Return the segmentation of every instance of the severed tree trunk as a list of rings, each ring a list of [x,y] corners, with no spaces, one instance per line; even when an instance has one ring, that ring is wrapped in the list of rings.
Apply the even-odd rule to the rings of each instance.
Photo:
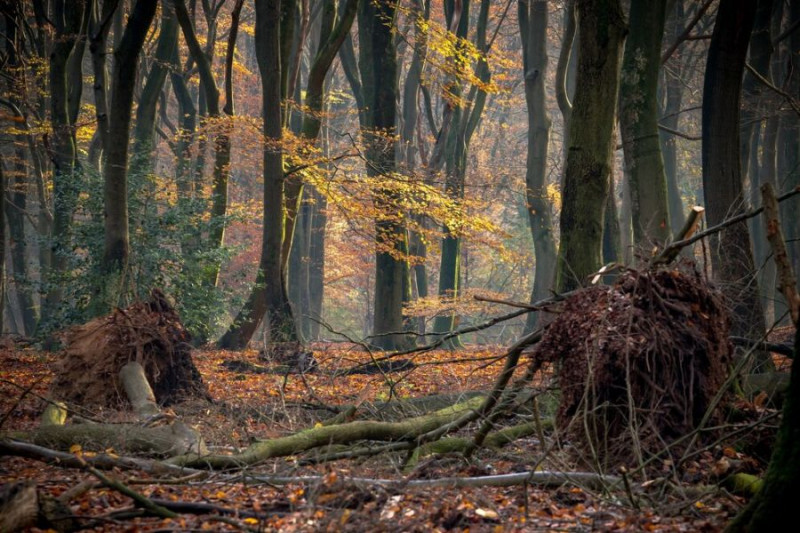
[[[557,272],[557,288],[563,293],[578,287],[588,275],[598,270],[602,263],[602,242],[605,210],[611,179],[613,135],[621,53],[626,29],[622,10],[618,0],[577,0],[576,7],[578,15],[579,49],[577,82],[569,132],[565,179],[562,193],[561,236]]]

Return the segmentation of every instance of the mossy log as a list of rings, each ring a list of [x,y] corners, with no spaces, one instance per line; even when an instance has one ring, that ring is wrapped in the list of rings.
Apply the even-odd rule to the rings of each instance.
[[[55,425],[42,426],[36,430],[23,432],[10,432],[0,435],[0,437],[6,437],[56,449],[65,450],[76,444],[80,445],[84,450],[101,451],[112,448],[118,452],[139,453],[164,457],[171,457],[188,453],[208,453],[205,444],[197,432],[182,422],[177,421],[170,425],[149,428],[131,424],[85,424],[61,426]]]
[[[255,464],[271,458],[297,454],[312,449],[331,445],[352,443],[363,440],[386,441],[410,441],[457,419],[467,411],[480,408],[483,402],[483,398],[477,397],[473,399],[435,412],[431,414],[396,422],[364,421],[356,421],[338,425],[325,426],[321,425],[284,437],[254,443],[242,452],[234,455],[207,455],[192,453],[170,459],[169,463],[193,468],[232,469]]]
[[[735,494],[752,497],[756,495],[760,491],[763,486],[763,480],[760,478],[751,474],[741,473],[737,473],[726,478],[723,482],[723,486]]]

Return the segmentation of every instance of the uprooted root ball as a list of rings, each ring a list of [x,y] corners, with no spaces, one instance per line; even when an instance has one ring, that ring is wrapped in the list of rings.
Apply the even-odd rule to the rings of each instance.
[[[562,395],[558,416],[559,426],[592,462],[600,466],[636,462],[648,453],[659,452],[678,438],[696,429],[713,398],[726,378],[732,350],[728,337],[729,315],[719,294],[710,287],[695,270],[688,272],[676,270],[639,271],[626,270],[613,286],[596,286],[578,292],[566,300],[563,310],[548,328],[535,350],[534,361],[556,363]]]
[[[177,314],[161,291],[154,289],[150,301],[135,303],[124,309],[116,309],[110,314],[69,329],[64,336],[66,347],[56,367],[51,393],[54,398],[83,406],[119,408],[127,403],[125,392],[119,379],[119,370],[129,361],[138,361],[142,366],[159,404],[170,404],[189,397],[210,399],[206,386],[191,358],[190,336],[183,326]]]

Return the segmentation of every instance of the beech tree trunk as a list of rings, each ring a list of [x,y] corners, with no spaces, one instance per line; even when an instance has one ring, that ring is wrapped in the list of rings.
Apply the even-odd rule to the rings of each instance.
[[[263,159],[264,167],[262,250],[255,284],[245,305],[219,343],[221,348],[241,349],[247,346],[262,319],[266,319],[271,344],[297,343],[299,339],[288,298],[284,273],[282,267],[281,252],[285,235],[284,189],[285,183],[283,171],[281,77],[280,0],[256,0],[256,43],[257,59],[262,82],[263,113],[265,142]]]
[[[364,104],[362,132],[366,146],[367,174],[378,181],[396,170],[395,149],[397,82],[397,62],[395,44],[392,29],[397,7],[395,3],[360,1],[358,17],[359,37],[359,66]],[[406,346],[407,339],[403,332],[410,327],[403,315],[403,305],[411,299],[408,253],[408,239],[404,220],[395,214],[375,221],[376,241],[376,269],[374,303],[373,344],[380,349],[393,350]],[[376,185],[373,199],[379,210],[388,213],[397,213],[396,201],[391,191]]]
[[[671,228],[676,231],[682,227],[685,219],[683,204],[678,183],[677,166],[678,161],[677,156],[676,136],[663,130],[659,131],[667,188],[669,212]],[[662,69],[663,75],[664,106],[661,121],[663,125],[677,132],[680,120],[680,113],[683,96],[683,84],[676,67]],[[674,42],[683,29],[684,19],[684,0],[676,0],[674,12],[668,33],[668,41]]]
[[[556,250],[550,204],[547,194],[547,155],[551,125],[545,102],[545,81],[547,70],[547,39],[548,9],[547,2],[542,0],[520,0],[518,6],[518,17],[523,49],[523,65],[528,121],[528,138],[526,172],[526,196],[530,227],[534,247],[535,269],[530,302],[536,302],[546,298],[552,289],[555,276]],[[532,332],[539,320],[539,313],[529,313],[525,329]]]
[[[83,21],[85,1],[70,2],[58,0],[53,3],[51,14],[55,32],[50,57],[49,73],[50,117],[52,126],[51,147],[51,157],[53,165],[53,210],[52,235],[43,265],[49,265],[50,271],[45,273],[45,300],[43,306],[43,323],[50,324],[57,314],[63,298],[63,276],[66,272],[69,246],[71,238],[71,224],[78,192],[77,175],[77,153],[69,114],[68,63],[78,38]]]
[[[22,321],[22,334],[33,335],[36,329],[37,321],[27,263],[28,243],[25,232],[25,218],[27,206],[28,173],[27,169],[25,148],[28,136],[24,134],[13,135],[15,145],[12,169],[8,174],[1,190],[12,190],[6,196],[10,209],[3,209],[8,223],[8,234],[12,268],[13,290]],[[25,70],[20,61],[19,52],[22,48],[22,37],[19,32],[20,22],[9,11],[5,16],[7,68],[11,76],[7,81],[7,92],[10,102],[16,109],[12,111],[19,118],[24,118],[19,114],[20,92],[24,86]],[[36,155],[31,153],[31,159]]]
[[[748,0],[722,0],[711,40],[706,68],[703,102],[702,138],[703,182],[709,227],[717,225],[727,218],[743,212],[746,208],[742,181],[739,134],[739,118],[741,87],[745,60],[757,4]],[[748,228],[745,221],[728,227],[711,239],[711,260],[714,276],[732,307],[732,335],[761,339],[766,329],[756,278]],[[762,353],[759,363],[771,367],[768,354]]]
[[[561,293],[579,287],[589,275],[598,270],[602,264],[602,243],[605,209],[611,182],[613,135],[622,47],[626,30],[623,13],[618,0],[577,0],[576,5],[578,16],[579,48],[575,97],[570,122],[565,180],[562,193],[561,236],[557,272],[557,287]]]
[[[729,532],[747,532],[780,531],[795,520],[797,494],[800,494],[800,364],[793,364],[788,387],[785,393],[781,423],[762,487],[749,504],[725,529]],[[798,318],[797,281],[793,274],[780,226],[777,203],[771,185],[767,184],[762,187],[765,208],[764,217],[767,227],[767,236],[771,244],[778,267],[781,289],[790,306],[792,321],[796,330],[794,342],[794,361],[798,361],[800,350],[800,325]]]
[[[119,305],[128,291],[127,270],[129,255],[128,186],[128,146],[135,85],[140,53],[156,12],[157,0],[137,0],[117,49],[114,54],[111,104],[109,110],[109,143],[104,165],[104,242],[102,270],[107,279],[99,297],[97,310],[101,312],[110,305]]]
[[[632,2],[630,14],[630,32],[627,38],[623,59],[620,86],[620,125],[627,169],[629,174],[634,242],[635,246],[651,249],[653,244],[663,245],[671,235],[665,169],[659,140],[657,91],[662,39],[664,31],[667,0],[655,0],[651,2]]]

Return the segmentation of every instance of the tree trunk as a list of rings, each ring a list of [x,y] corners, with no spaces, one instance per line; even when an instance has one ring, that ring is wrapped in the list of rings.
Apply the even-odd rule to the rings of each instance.
[[[775,184],[774,166],[775,162],[775,136],[777,125],[777,117],[771,117],[768,108],[772,95],[764,92],[762,83],[749,70],[745,75],[743,86],[743,104],[741,116],[742,125],[741,129],[742,168],[745,176],[744,182],[749,184],[749,198],[751,207],[760,205],[760,187],[763,181]],[[771,32],[774,0],[762,0],[759,1],[750,41],[749,54],[749,63],[764,79],[772,79],[771,72],[772,49]],[[759,219],[751,219],[748,224],[752,236],[754,263],[759,273],[758,278],[762,305],[767,323],[771,323],[774,317],[773,294],[767,294],[774,285],[775,264],[769,255],[764,226]],[[761,171],[764,166],[772,166],[771,176]],[[762,165],[759,164],[759,153],[762,153]]]
[[[245,305],[219,343],[221,348],[242,349],[249,343],[262,318],[266,318],[271,344],[297,343],[299,339],[288,299],[281,258],[285,224],[282,131],[280,16],[281,0],[256,0],[256,43],[257,59],[262,82],[263,111],[265,144],[264,149],[263,223],[262,246],[256,282]]]
[[[135,85],[140,53],[156,12],[157,0],[137,0],[117,49],[114,54],[114,62],[111,105],[109,109],[109,145],[104,164],[104,247],[102,263],[102,270],[106,277],[98,305],[98,312],[110,305],[120,305],[130,287],[127,270],[129,257],[128,184],[128,146]]]
[[[557,287],[560,292],[566,292],[580,286],[587,276],[598,270],[602,263],[602,242],[605,208],[611,182],[613,135],[621,53],[626,29],[622,10],[618,0],[578,0],[575,5],[578,13],[579,49],[578,68],[571,122],[581,127],[570,127],[564,186],[562,193],[561,234],[557,273]]]
[[[670,226],[676,231],[683,226],[685,220],[683,203],[680,192],[677,171],[678,164],[676,138],[674,135],[663,130],[659,130],[667,186]],[[664,105],[661,122],[666,127],[674,131],[678,130],[683,93],[683,84],[678,74],[672,69],[662,69],[663,77]],[[676,0],[675,5],[674,19],[671,23],[668,40],[673,43],[683,29],[684,19],[684,0]]]
[[[28,175],[25,150],[28,134],[14,134],[14,161],[12,175],[8,178],[11,183],[11,192],[6,193],[7,183],[0,190],[4,193],[3,209],[8,202],[8,209],[4,209],[8,227],[14,292],[22,320],[22,328],[21,333],[31,335],[35,332],[37,321],[27,264],[28,244],[25,233],[25,218],[27,206]],[[8,12],[5,17],[6,23],[6,47],[8,70],[11,74],[8,83],[8,93],[10,102],[17,108],[15,112],[16,118],[24,120],[23,116],[19,114],[20,92],[23,88],[25,72],[18,54],[23,41],[18,31],[18,21]],[[31,153],[31,158],[35,157],[35,153]],[[4,218],[0,217],[0,225]],[[13,80],[23,80],[18,83]],[[0,309],[4,306],[0,302]]]
[[[744,212],[746,206],[742,182],[739,133],[739,116],[742,75],[757,3],[746,0],[722,0],[718,13],[709,49],[704,86],[702,132],[703,185],[709,226],[713,226],[734,215]],[[711,242],[711,259],[714,276],[732,307],[732,335],[761,339],[766,329],[755,273],[749,234],[746,221],[724,228]],[[770,362],[767,353],[762,353],[759,363],[767,366]]]
[[[168,71],[168,65],[178,41],[178,26],[173,9],[163,8],[161,15],[161,22],[154,60],[137,105],[129,175],[139,180],[144,180],[147,175],[153,173],[154,163],[156,114],[159,97],[165,84]]]
[[[779,191],[788,191],[800,185],[800,116],[793,110],[787,110],[781,118],[781,128],[778,142],[780,147],[778,175],[780,181],[778,185]],[[800,269],[800,217],[797,216],[798,202],[795,200],[791,202],[784,202],[781,206],[782,221],[793,266],[796,271]],[[795,98],[800,97],[800,31],[794,30],[788,38],[788,50],[786,56],[787,78],[778,85]],[[789,20],[791,24],[800,19],[800,2],[788,2]]]
[[[781,423],[765,477],[763,486],[749,504],[725,529],[729,532],[779,531],[795,519],[796,495],[800,493],[800,365],[793,363],[788,387],[785,393]],[[764,212],[768,238],[772,246],[780,274],[782,292],[790,304],[791,316],[796,330],[794,342],[794,360],[797,361],[800,353],[800,324],[798,320],[797,285],[787,254],[779,222],[778,209],[773,193],[764,192]],[[763,188],[774,192],[769,184]]]
[[[536,263],[530,302],[536,302],[546,298],[553,287],[556,262],[556,250],[550,204],[547,194],[547,155],[551,125],[545,102],[545,82],[547,67],[547,40],[548,8],[546,0],[520,0],[518,16],[523,48],[523,65],[528,121],[528,138],[526,172],[526,193],[527,207]],[[540,319],[539,313],[529,313],[525,330],[533,331]]]
[[[363,115],[362,134],[366,145],[367,173],[375,182],[373,200],[377,208],[389,216],[375,221],[376,243],[376,268],[374,302],[373,344],[380,349],[393,350],[403,347],[408,343],[404,331],[409,328],[403,315],[403,306],[411,297],[408,257],[408,242],[405,220],[392,213],[397,213],[397,200],[392,192],[378,183],[396,170],[395,149],[397,82],[397,57],[392,30],[397,6],[393,3],[382,2],[375,4],[363,0],[359,5],[358,25],[359,29],[359,65],[365,110]]]
[[[420,25],[430,20],[430,0],[415,0],[411,8],[410,16],[416,18],[415,31],[415,40],[412,57],[403,87],[403,100],[400,156],[409,176],[414,176],[417,160],[417,150],[415,144],[416,135],[419,118],[418,106],[423,72],[427,58],[427,34]],[[417,213],[411,213],[412,227],[409,232],[409,253],[412,260],[411,270],[412,282],[412,297],[423,298],[428,297],[427,254],[427,245],[421,231],[426,223],[425,217]],[[425,331],[425,317],[419,317],[415,328],[417,332],[424,335]]]
[[[230,135],[233,127],[229,120],[225,120],[214,140],[214,160],[208,241],[206,247],[209,252],[218,250],[223,246],[226,222],[231,155]],[[202,89],[200,107],[206,107],[210,119],[221,119],[220,104],[220,93],[213,74],[211,60],[206,51],[201,47],[183,0],[176,0],[174,4],[177,18],[193,59],[198,67]],[[230,78],[236,37],[238,33],[239,17],[242,3],[237,1],[233,9],[226,55],[226,86],[231,84]],[[211,289],[217,285],[220,268],[219,260],[212,260],[203,271],[202,284],[207,289]],[[203,180],[205,141],[201,141],[195,173],[195,195],[202,189],[199,185]],[[226,89],[228,99],[224,110],[226,116],[232,116],[234,112],[233,94],[231,89]],[[206,14],[209,24],[209,37],[216,36],[216,16],[214,12]],[[207,316],[202,322],[209,322]]]
[[[106,58],[107,54],[107,43],[109,32],[111,27],[110,18],[117,8],[120,0],[92,0],[91,22],[89,28],[90,52],[94,75],[94,82],[93,91],[97,124],[96,134],[99,139],[99,150],[93,150],[89,157],[98,172],[102,171],[101,163],[108,149],[108,75]],[[99,7],[102,2],[102,9]]]
[[[309,305],[308,312],[310,319],[306,319],[309,340],[320,340],[320,321],[323,316],[323,305],[324,283],[326,223],[327,219],[327,198],[316,190],[312,188],[309,192],[309,198],[314,201],[311,216],[309,243],[308,282],[309,297],[308,301]]]
[[[457,203],[462,201],[465,193],[466,167],[470,141],[484,108],[486,99],[486,91],[473,84],[466,99],[462,94],[460,81],[455,78],[449,91],[451,97],[455,98],[451,116],[451,122],[445,147],[446,157],[446,172],[445,193]],[[446,224],[443,229],[442,251],[439,284],[439,297],[457,299],[460,293],[461,265],[461,236]],[[474,40],[476,49],[482,54],[489,53],[486,37],[490,2],[481,0]],[[438,316],[434,323],[434,332],[441,333],[455,330],[458,324],[458,317],[454,312],[444,316]],[[456,36],[463,38],[467,37],[469,26],[469,1],[463,1]],[[474,73],[484,84],[489,82],[491,75],[485,56],[477,58]],[[460,340],[456,337],[447,342],[450,348],[460,348]],[[457,2],[449,7],[452,13],[457,12]]]
[[[304,106],[307,110],[303,116],[300,133],[301,138],[312,146],[316,144],[322,124],[326,86],[325,81],[336,54],[348,35],[356,14],[358,0],[349,0],[343,7],[339,20],[336,21],[335,11],[326,10],[323,15],[319,46],[309,72]],[[289,260],[298,208],[302,199],[303,182],[298,176],[286,181],[286,236],[282,251],[282,264],[285,271]]]
[[[623,147],[629,174],[634,242],[635,246],[651,249],[653,244],[663,245],[671,235],[665,169],[659,141],[658,118],[658,97],[657,93],[662,39],[664,31],[667,0],[656,0],[648,3],[632,2],[630,14],[630,31],[625,45],[620,84],[620,122]]]
[[[72,130],[73,126],[69,119],[67,67],[81,28],[84,12],[84,1],[70,2],[58,0],[53,3],[52,19],[55,23],[55,32],[50,57],[49,80],[51,122],[53,131],[51,139],[51,157],[53,164],[53,211],[52,234],[44,264],[50,266],[50,272],[45,272],[45,300],[42,311],[44,323],[51,327],[63,299],[63,277],[67,270],[71,236],[71,224],[78,192],[77,161],[77,151]]]

